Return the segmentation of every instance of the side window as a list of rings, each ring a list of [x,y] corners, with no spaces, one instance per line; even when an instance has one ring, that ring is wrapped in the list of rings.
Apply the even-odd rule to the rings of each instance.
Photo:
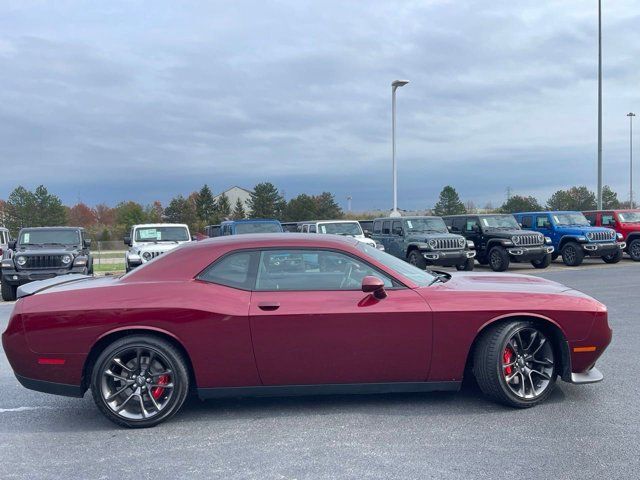
[[[466,218],[465,227],[464,225],[465,232],[474,232],[474,226],[476,226],[478,231],[479,229],[479,223],[477,219],[475,218],[468,218],[467,220]]]
[[[375,221],[374,224],[373,229],[373,233],[376,234],[380,234],[382,231],[382,221]]]
[[[615,222],[613,214],[609,213],[605,213],[607,214],[602,214],[602,218],[601,222],[602,226],[614,226]]]
[[[532,228],[533,224],[532,216],[528,215],[527,216],[523,216],[521,222],[522,228],[527,229],[528,229]]]
[[[315,224],[311,225],[309,225],[308,229],[309,233],[317,233],[317,228]]]
[[[545,214],[541,216],[537,216],[536,219],[536,228],[548,228],[550,227],[548,218]]]
[[[393,221],[392,228],[392,233],[395,235],[401,235],[402,233],[402,222],[400,221]]]
[[[269,250],[261,252],[255,289],[259,291],[311,291],[334,290],[357,290],[361,288],[362,279],[366,276],[373,275],[383,280],[386,287],[393,287],[393,281],[387,276],[367,264],[347,255],[335,251],[313,250]]]
[[[255,280],[251,274],[255,269],[255,260],[259,256],[258,252],[240,252],[227,255],[215,262],[199,275],[197,279],[207,282],[214,283],[240,289],[251,290]]]
[[[390,234],[391,222],[392,221],[385,221],[383,222],[382,233],[385,234]]]
[[[597,220],[597,215],[594,213],[584,213],[585,216],[589,222],[591,226],[596,226]],[[605,217],[603,214],[603,222],[604,224],[604,219]]]

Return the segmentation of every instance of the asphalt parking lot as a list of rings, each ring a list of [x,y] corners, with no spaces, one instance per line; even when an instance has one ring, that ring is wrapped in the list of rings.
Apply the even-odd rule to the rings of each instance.
[[[530,410],[513,410],[490,403],[469,385],[459,393],[218,400],[203,402],[191,400],[176,418],[153,429],[133,431],[116,427],[101,416],[88,394],[82,399],[57,397],[26,390],[15,380],[3,352],[0,357],[0,477],[4,479],[25,478],[155,478],[162,477],[246,479],[389,478],[408,479],[518,478],[545,479],[638,478],[640,442],[640,384],[638,380],[640,333],[637,314],[640,310],[640,265],[627,260],[612,266],[593,259],[581,268],[569,268],[556,264],[545,271],[521,270],[578,288],[608,305],[614,341],[598,364],[606,379],[600,384],[579,387],[560,383],[547,403]],[[5,329],[11,305],[0,303],[0,331]]]

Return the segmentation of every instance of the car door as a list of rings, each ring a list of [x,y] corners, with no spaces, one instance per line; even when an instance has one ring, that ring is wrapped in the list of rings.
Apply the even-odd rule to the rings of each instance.
[[[559,233],[555,231],[552,227],[551,220],[548,214],[543,214],[541,215],[536,215],[534,224],[535,230],[552,239],[553,245],[558,245],[560,240]]]
[[[297,385],[424,381],[427,377],[430,363],[432,328],[432,314],[425,300],[412,289],[406,288],[359,259],[338,251],[287,249],[262,251],[250,307],[250,322],[255,356],[261,380],[266,385]],[[385,281],[388,297],[381,300],[361,291],[361,279],[367,275],[374,275]]]

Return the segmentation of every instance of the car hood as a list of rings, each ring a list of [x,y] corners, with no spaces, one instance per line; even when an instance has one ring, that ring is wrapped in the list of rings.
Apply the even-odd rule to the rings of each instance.
[[[489,229],[484,232],[492,237],[501,238],[510,238],[514,236],[527,235],[537,235],[540,233],[535,231],[515,229],[511,230],[497,230]]]
[[[155,252],[166,252],[171,250],[186,242],[176,243],[172,242],[168,243],[161,242],[163,243],[154,243],[138,245],[134,246],[134,251],[139,252],[144,252],[148,251]]]
[[[431,240],[436,239],[434,240],[443,239],[455,239],[464,238],[463,236],[455,234],[445,233],[410,233],[407,237],[413,241],[418,241],[422,242],[427,243]]]
[[[442,288],[460,291],[479,292],[520,293],[557,294],[568,292],[574,292],[574,290],[562,284],[542,278],[530,275],[526,275],[502,273],[498,274],[479,272],[458,272],[451,274],[451,278],[446,282],[439,285]]]
[[[73,254],[78,252],[78,248],[73,246],[64,247],[60,246],[58,247],[36,248],[29,249],[23,248],[17,249],[14,253],[15,255],[28,256],[34,255],[38,256],[43,255],[61,255],[67,253]]]
[[[585,235],[591,232],[611,232],[612,229],[603,227],[581,227],[561,226],[557,226],[555,229],[561,233]]]

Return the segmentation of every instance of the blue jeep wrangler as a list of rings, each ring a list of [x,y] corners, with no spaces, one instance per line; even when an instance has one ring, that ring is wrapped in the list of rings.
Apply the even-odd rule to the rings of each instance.
[[[280,221],[273,219],[248,219],[244,220],[233,220],[225,221],[220,224],[218,236],[234,235],[241,234],[266,233],[281,233],[284,231]]]
[[[587,219],[580,211],[550,211],[548,212],[531,212],[515,213],[514,216],[523,228],[537,231],[550,238],[555,249],[554,260],[560,254],[565,265],[570,266],[577,266],[581,264],[585,256],[600,257],[607,263],[618,263],[622,258],[625,245],[620,235],[612,229],[599,227],[592,227]]]

